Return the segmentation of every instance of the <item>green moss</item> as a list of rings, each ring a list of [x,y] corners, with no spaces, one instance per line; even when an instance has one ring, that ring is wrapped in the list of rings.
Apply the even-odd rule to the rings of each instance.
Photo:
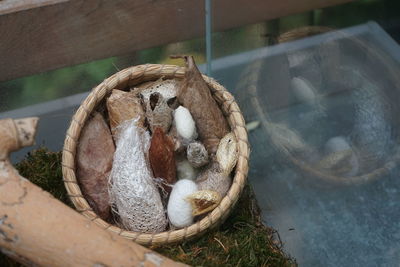
[[[175,260],[196,266],[290,266],[295,265],[295,262],[286,256],[281,249],[281,244],[274,239],[275,233],[271,228],[266,227],[261,223],[260,212],[250,186],[246,185],[243,193],[236,206],[229,217],[218,229],[206,234],[198,239],[178,245],[174,245],[152,248],[160,253]],[[45,148],[41,148],[28,154],[25,160],[16,165],[20,174],[50,193],[58,199],[71,206],[62,180],[61,163],[61,152],[50,152]],[[0,266],[20,266],[2,254],[0,252]]]
[[[219,228],[205,235],[199,239],[181,244],[154,248],[158,252],[171,258],[194,266],[244,266],[248,267],[253,266],[292,266],[296,263],[281,251],[281,244],[274,237],[276,233],[273,229],[266,227],[261,223],[260,212],[250,186],[246,185],[243,193],[238,201],[237,205],[228,218]]]
[[[19,163],[15,166],[21,175],[51,194],[56,198],[67,204],[72,207],[72,205],[69,200],[67,194],[63,181],[62,176],[62,171],[61,162],[62,152],[51,152],[45,148],[40,148],[28,154],[24,160]]]

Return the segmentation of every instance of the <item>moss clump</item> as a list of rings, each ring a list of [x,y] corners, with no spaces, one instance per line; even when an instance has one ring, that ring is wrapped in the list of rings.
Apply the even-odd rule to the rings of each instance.
[[[40,187],[44,190],[52,194],[56,198],[72,207],[71,203],[68,198],[66,190],[64,186],[62,175],[62,168],[61,164],[62,152],[51,152],[46,148],[42,147],[29,153],[24,160],[17,164],[15,167],[21,175]]]
[[[206,234],[198,239],[178,245],[173,245],[158,247],[153,247],[156,251],[172,259],[196,266],[290,266],[295,265],[295,262],[289,258],[282,252],[280,243],[273,239],[275,231],[270,228],[266,227],[261,223],[260,212],[250,186],[246,185],[244,191],[235,208],[229,217],[218,229]],[[50,152],[45,148],[41,148],[28,154],[26,159],[16,165],[20,174],[50,193],[58,199],[71,206],[62,180],[61,161],[61,152]],[[21,266],[7,258],[0,252],[0,266]]]
[[[253,266],[292,266],[296,263],[281,251],[281,244],[274,239],[276,232],[272,229],[265,226],[261,223],[260,212],[250,186],[246,185],[243,193],[238,201],[237,205],[228,218],[218,229],[206,234],[199,239],[178,245],[173,245],[153,248],[158,252],[171,258],[194,266],[244,266],[248,267]]]

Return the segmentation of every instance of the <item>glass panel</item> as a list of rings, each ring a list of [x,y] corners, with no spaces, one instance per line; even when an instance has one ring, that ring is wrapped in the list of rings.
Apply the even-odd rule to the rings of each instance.
[[[252,146],[250,178],[263,211],[263,217],[267,224],[277,229],[286,249],[302,266],[366,266],[377,265],[394,266],[398,264],[400,251],[398,229],[400,216],[398,210],[400,182],[398,178],[399,138],[398,100],[400,96],[399,68],[400,48],[374,21],[366,24],[288,42],[221,59],[215,61],[215,76],[229,88],[233,88],[248,123],[257,127],[249,132]],[[296,30],[294,36],[307,35],[312,32],[323,32],[328,29],[318,27]],[[281,36],[280,41],[291,39],[291,35]]]

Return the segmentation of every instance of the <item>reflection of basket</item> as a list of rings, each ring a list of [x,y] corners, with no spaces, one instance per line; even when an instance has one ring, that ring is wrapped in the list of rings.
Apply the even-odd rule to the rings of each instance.
[[[277,38],[279,43],[287,42],[296,40],[302,38],[324,33],[332,30],[332,28],[320,26],[306,26],[304,27],[296,28],[282,34]]]
[[[343,177],[328,173],[322,170],[318,169],[301,159],[290,153],[288,150],[277,147],[277,151],[281,152],[285,158],[289,160],[292,164],[307,175],[307,177],[311,177],[338,184],[348,185],[365,183],[376,179],[388,173],[392,168],[396,166],[400,158],[399,154],[394,154],[391,159],[381,166],[367,173],[361,175],[350,177]],[[271,120],[268,113],[266,112],[265,107],[260,101],[257,88],[260,83],[262,65],[262,61],[257,61],[248,67],[252,69],[253,75],[251,75],[251,79],[247,79],[247,84],[243,86],[248,89],[251,100],[251,104],[260,120],[262,125],[267,133],[269,129]],[[324,27],[303,27],[283,34],[278,38],[279,42],[293,41],[293,40],[325,32],[332,30]],[[337,31],[338,36],[347,38],[353,42],[357,46],[369,52],[371,57],[382,62],[393,62],[390,58],[374,49],[357,38],[352,36],[349,36],[344,32]],[[395,84],[400,84],[400,80],[397,75],[395,66],[385,66],[390,76],[395,82]],[[283,71],[283,70],[278,73],[288,73],[288,71]],[[253,73],[258,71],[258,75]]]
[[[248,171],[249,145],[247,139],[247,133],[245,127],[245,123],[240,110],[232,95],[221,85],[206,76],[203,76],[210,88],[214,97],[225,115],[231,128],[235,135],[238,141],[239,158],[234,171],[234,177],[230,188],[227,194],[213,211],[199,221],[188,227],[182,229],[153,234],[148,234],[124,230],[101,219],[95,214],[83,196],[76,178],[75,170],[76,168],[75,157],[81,131],[91,113],[100,106],[105,104],[105,100],[110,94],[112,89],[125,89],[143,82],[156,80],[162,77],[166,79],[182,79],[184,75],[185,69],[177,66],[168,65],[147,64],[132,67],[122,70],[105,80],[93,90],[81,105],[73,117],[71,124],[67,132],[64,145],[62,162],[64,182],[69,196],[78,211],[101,227],[124,237],[145,245],[174,243],[186,240],[190,238],[196,237],[223,222],[238,199],[245,184]]]

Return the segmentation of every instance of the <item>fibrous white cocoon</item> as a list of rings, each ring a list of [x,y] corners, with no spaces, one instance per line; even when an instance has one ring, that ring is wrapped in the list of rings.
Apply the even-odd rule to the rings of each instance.
[[[184,160],[177,161],[176,165],[177,169],[177,176],[178,180],[186,179],[191,180],[195,180],[196,177],[198,173],[198,169],[197,171],[190,163],[187,159],[182,159]]]
[[[149,149],[150,139],[148,132],[136,126],[137,120],[124,121],[120,126],[118,140],[114,157],[113,165],[109,180],[110,201],[113,207],[113,211],[119,215],[121,222],[128,230],[149,233],[154,233],[164,231],[167,225],[167,221],[159,192],[154,182],[146,160],[146,153]]]
[[[190,203],[188,202],[186,198],[198,190],[195,182],[186,179],[182,179],[177,182],[174,186],[170,195],[167,210],[169,219],[172,225],[178,228],[186,227],[193,223],[192,207]]]
[[[188,109],[182,106],[179,106],[174,112],[174,120],[178,135],[183,138],[189,141],[191,141],[197,138],[197,133],[195,123],[191,114]]]

